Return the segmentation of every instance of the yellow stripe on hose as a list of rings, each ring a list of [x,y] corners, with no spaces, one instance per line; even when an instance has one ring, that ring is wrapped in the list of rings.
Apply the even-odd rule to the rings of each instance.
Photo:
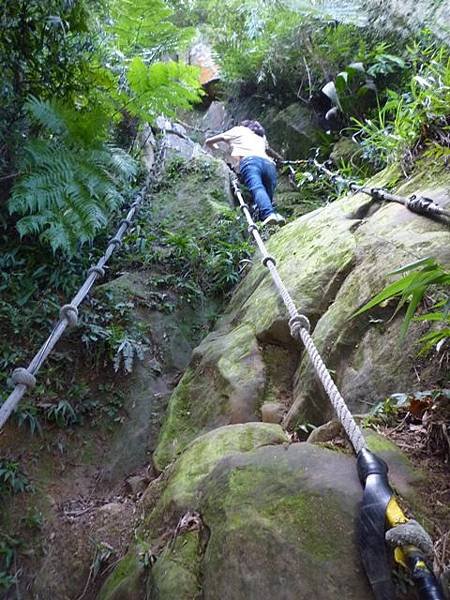
[[[403,511],[397,501],[394,495],[390,500],[387,506],[386,513],[386,518],[388,523],[391,528],[404,523],[407,523],[409,519],[405,515]]]
[[[408,519],[405,515],[403,511],[398,503],[396,498],[393,496],[390,500],[387,506],[386,511],[386,520],[390,527],[394,527],[394,526],[408,522]],[[407,568],[405,553],[401,547],[396,547],[394,550],[394,560],[405,568]]]

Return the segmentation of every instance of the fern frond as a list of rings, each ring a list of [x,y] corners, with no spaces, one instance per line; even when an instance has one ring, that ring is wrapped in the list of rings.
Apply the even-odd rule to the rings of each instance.
[[[163,0],[121,0],[113,5],[112,16],[113,24],[111,29],[116,39],[117,46],[126,54],[136,53],[144,48],[152,50],[153,60],[167,53],[175,47],[179,47],[189,41],[194,34],[194,30],[190,28],[183,29],[176,26],[169,20],[173,12]]]
[[[106,225],[109,215],[124,202],[120,188],[131,180],[137,170],[137,162],[123,150],[112,146],[99,144],[94,135],[92,146],[85,145],[84,132],[80,135],[73,130],[78,122],[81,133],[86,131],[86,123],[92,123],[92,113],[85,114],[65,107],[56,107],[30,98],[33,113],[40,124],[49,128],[44,131],[50,134],[49,139],[33,139],[28,141],[24,150],[23,168],[24,174],[15,184],[8,205],[10,213],[22,216],[16,224],[20,235],[39,235],[42,240],[48,242],[55,251],[61,249],[70,254],[76,252],[80,245],[93,238],[98,230]]]
[[[35,122],[39,123],[42,127],[54,135],[65,136],[68,134],[68,128],[59,110],[56,102],[52,101],[43,101],[33,96],[29,96],[25,104],[25,109]]]
[[[107,146],[109,150],[108,163],[119,176],[124,179],[130,180],[137,176],[137,163],[129,154],[122,149],[114,146]]]
[[[144,118],[153,118],[162,113],[172,117],[178,108],[187,109],[193,104],[200,101],[203,91],[200,84],[199,75],[199,68],[175,62],[155,63],[147,67],[141,57],[135,57],[130,64],[127,76],[130,89],[134,95],[134,99],[128,107],[131,113]]]

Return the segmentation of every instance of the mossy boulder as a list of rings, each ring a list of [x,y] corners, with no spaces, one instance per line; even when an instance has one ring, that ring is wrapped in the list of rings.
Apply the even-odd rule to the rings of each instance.
[[[310,153],[310,148],[318,144],[321,131],[318,119],[313,110],[309,107],[297,102],[280,111],[274,108],[268,110],[265,116],[264,121],[270,143],[287,157],[295,159],[306,158]]]
[[[165,503],[174,503],[187,508],[193,506],[194,495],[199,483],[210,471],[217,462],[226,456],[238,452],[247,452],[261,446],[288,443],[288,438],[279,425],[255,422],[221,427],[196,438],[173,465],[170,477],[170,481],[164,493]]]
[[[405,338],[401,338],[400,330],[404,313],[394,314],[396,302],[372,310],[354,319],[353,314],[387,284],[393,280],[388,273],[417,259],[432,256],[445,265],[450,265],[450,231],[449,226],[412,213],[399,204],[389,203],[367,203],[367,197],[357,194],[335,203],[326,210],[332,223],[340,214],[345,218],[353,218],[354,259],[352,267],[335,291],[333,301],[317,322],[314,332],[314,338],[327,364],[336,374],[337,383],[352,409],[357,413],[365,412],[389,395],[400,390],[418,390],[422,384],[414,373],[417,351],[417,341],[426,331],[424,324],[414,323]],[[332,414],[308,359],[304,358],[299,366],[294,392],[295,401],[284,424],[292,425],[297,420],[308,420],[316,422]],[[443,206],[450,205],[449,188],[443,187],[450,179],[446,174],[433,190],[421,171],[413,180],[398,188],[398,194],[409,195],[413,193],[434,198]],[[424,371],[427,384],[439,381],[439,371]],[[375,179],[376,185],[383,185],[383,180]],[[336,239],[335,244],[340,246],[340,239]]]
[[[278,424],[249,423],[222,427],[197,438],[161,477],[151,483],[142,500],[144,515],[143,523],[137,533],[138,542],[122,560],[104,584],[98,600],[122,600],[145,598],[145,590],[151,590],[150,597],[165,600],[182,599],[193,600],[198,586],[200,563],[204,546],[204,534],[193,532],[187,532],[180,536],[173,536],[179,519],[188,512],[200,510],[201,485],[219,462],[229,456],[246,453],[260,447],[287,444],[289,439]],[[143,557],[150,553],[158,555],[158,565],[150,572],[144,566]],[[125,590],[129,588],[132,595],[127,597]],[[178,590],[180,595],[175,595],[173,590]]]
[[[263,393],[265,381],[263,360],[252,329],[248,324],[234,329],[231,336],[210,336],[194,352],[192,365],[188,368],[171,399],[166,418],[153,459],[156,466],[161,470],[191,441],[202,432],[231,423],[237,423],[258,420],[257,409],[259,399]],[[203,398],[204,402],[192,402],[193,395],[197,398]],[[212,377],[202,376],[213,373]]]
[[[361,146],[357,142],[350,138],[342,137],[334,145],[330,157],[330,158],[337,167],[340,167],[342,162],[349,162],[352,164],[358,164],[361,160],[361,153],[362,155]]]
[[[357,474],[355,456],[307,443],[288,444],[286,435],[277,424],[248,423],[219,428],[197,438],[147,490],[142,503],[144,514],[143,523],[136,533],[137,543],[105,584],[100,600],[118,600],[112,591],[125,589],[130,583],[134,599],[185,600],[226,598],[231,600],[283,598],[287,600],[302,598],[326,600],[340,596],[352,600],[373,600],[361,565],[355,531],[362,490]],[[203,524],[199,530],[178,532],[181,517],[195,513]],[[154,558],[143,574],[143,556],[150,551]],[[394,468],[391,481],[398,488],[398,473]]]
[[[301,598],[330,599],[340,595],[346,599],[363,600],[373,598],[360,564],[355,538],[356,519],[361,493],[353,458],[307,444],[295,444],[288,447],[265,447],[246,454],[234,455],[220,462],[202,485],[202,515],[211,533],[202,563],[204,598],[214,600],[225,597],[231,600],[283,598],[287,600]]]
[[[209,224],[211,220],[218,218],[225,207],[229,208],[233,202],[230,184],[230,176],[228,168],[222,160],[215,159],[210,155],[202,152],[190,160],[185,160],[176,153],[167,161],[164,183],[159,192],[153,195],[151,214],[153,220],[158,223],[162,222],[174,229],[189,226],[194,231],[202,226]]]
[[[140,560],[134,553],[129,553],[118,563],[111,575],[103,586],[98,596],[98,600],[133,600],[138,599],[146,579],[146,575],[143,563]]]
[[[149,597],[153,600],[197,600],[201,588],[200,577],[200,563],[201,543],[198,532],[189,531],[173,539],[173,543],[167,545],[152,569],[147,586],[149,593]]]

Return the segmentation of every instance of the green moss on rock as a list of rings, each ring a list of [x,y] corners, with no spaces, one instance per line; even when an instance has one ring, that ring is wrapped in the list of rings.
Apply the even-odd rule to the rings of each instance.
[[[264,447],[245,454],[235,454],[220,462],[201,485],[200,507],[211,534],[202,564],[205,598],[227,597],[236,600],[251,598],[265,600],[281,597],[289,599],[314,597],[319,600],[333,598],[339,593],[348,600],[368,600],[372,597],[363,573],[359,568],[358,552],[354,537],[354,526],[361,494],[353,458],[330,452],[309,444],[295,444],[288,447]]]
[[[134,600],[143,597],[145,588],[145,569],[132,549],[118,564],[103,586],[96,600]]]
[[[200,571],[201,551],[198,531],[192,531],[179,536],[171,543],[167,545],[152,569],[149,587],[151,600],[194,600],[198,597],[200,590]]]
[[[244,324],[223,336],[209,336],[195,352],[195,358],[200,357],[195,368],[188,369],[171,397],[167,414],[153,459],[158,469],[162,470],[197,436],[210,429],[231,423],[257,420],[258,403],[263,392],[265,372],[261,354],[252,327]]]
[[[288,443],[288,438],[279,425],[260,423],[248,423],[221,427],[197,438],[185,451],[174,464],[168,484],[163,496],[164,505],[174,504],[186,507],[195,505],[196,497],[200,483],[212,470],[219,461],[230,455],[237,453],[244,453],[255,449],[261,446]]]

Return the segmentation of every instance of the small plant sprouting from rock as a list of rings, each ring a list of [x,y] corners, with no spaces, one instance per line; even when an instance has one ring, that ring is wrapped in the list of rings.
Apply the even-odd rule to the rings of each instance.
[[[115,553],[114,547],[104,542],[94,542],[94,556],[90,566],[89,575],[82,593],[77,600],[82,600],[85,596],[91,584],[97,577],[108,562]]]
[[[19,548],[22,543],[22,541],[3,532],[0,532],[0,592],[6,592],[17,582],[17,573],[14,573],[18,547]]]

